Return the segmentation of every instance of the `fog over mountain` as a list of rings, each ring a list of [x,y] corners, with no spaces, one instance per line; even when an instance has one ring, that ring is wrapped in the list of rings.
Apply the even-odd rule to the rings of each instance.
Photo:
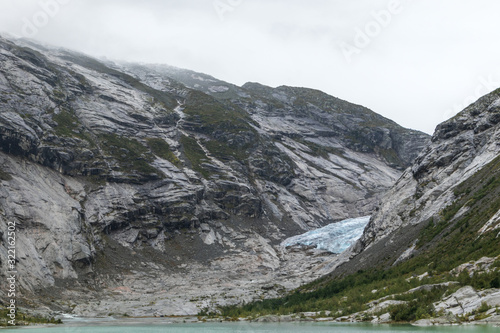
[[[409,1],[404,0],[320,1],[209,0],[169,1],[150,0],[146,1],[119,0],[101,1],[67,0],[5,0],[0,3],[0,30],[80,51],[99,57],[143,62],[168,64],[209,74],[240,86],[249,80],[275,87],[281,85],[310,87],[362,104],[405,126],[432,134],[433,128],[500,84],[499,47],[495,42],[500,26],[496,14],[500,9],[500,2],[492,0],[468,1]]]
[[[357,1],[171,0],[28,0],[0,2],[0,279],[8,284],[0,289],[0,326],[36,323],[56,324],[71,317],[80,322],[97,317],[123,324],[139,319],[183,322],[230,321],[287,322],[291,321],[409,323],[421,326],[475,324],[500,326],[500,76],[498,35],[500,3],[491,0],[465,1],[361,0]]]

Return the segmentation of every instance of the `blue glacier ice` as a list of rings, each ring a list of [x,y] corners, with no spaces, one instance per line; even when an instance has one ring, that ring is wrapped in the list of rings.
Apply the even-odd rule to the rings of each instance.
[[[325,250],[334,253],[341,253],[358,240],[361,236],[365,228],[369,221],[370,216],[365,216],[363,217],[351,218],[327,225],[327,226],[310,231],[303,234],[291,237],[285,240],[281,244],[282,246],[303,245],[314,245],[319,249]]]

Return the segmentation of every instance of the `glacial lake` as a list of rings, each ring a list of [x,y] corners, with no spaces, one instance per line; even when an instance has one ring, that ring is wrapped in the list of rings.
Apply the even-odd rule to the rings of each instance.
[[[30,328],[25,332],[44,333],[135,333],[157,333],[161,332],[184,333],[197,333],[201,332],[206,333],[227,333],[231,332],[242,333],[248,333],[252,332],[259,333],[282,333],[324,333],[328,332],[341,333],[354,333],[375,332],[380,333],[401,332],[399,333],[412,332],[429,333],[434,332],[439,333],[452,332],[475,333],[491,333],[500,331],[498,327],[476,326],[415,327],[408,325],[380,325],[358,324],[316,323],[189,323],[185,324],[167,324],[128,326],[88,326],[84,327],[70,326],[63,326],[40,328]],[[25,331],[24,329],[0,329],[0,332],[20,332]]]

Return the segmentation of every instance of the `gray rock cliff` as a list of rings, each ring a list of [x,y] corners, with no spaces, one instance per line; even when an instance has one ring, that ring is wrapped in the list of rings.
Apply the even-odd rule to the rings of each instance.
[[[495,246],[479,244],[499,244],[494,240],[498,235],[500,208],[498,175],[500,171],[499,159],[500,153],[500,91],[496,90],[480,99],[452,118],[438,125],[429,145],[423,149],[412,165],[404,171],[402,175],[382,199],[360,240],[347,252],[343,255],[343,261],[354,258],[339,271],[359,269],[383,265],[391,265],[418,255],[450,239],[455,239],[454,248],[477,244],[476,248],[487,246],[494,252]],[[451,250],[443,247],[443,259],[449,255],[444,249]]]
[[[23,296],[28,304],[46,304],[50,307],[85,315],[105,314],[116,311],[139,315],[196,313],[210,298],[197,298],[206,294],[220,302],[235,303],[265,294],[269,297],[277,295],[281,287],[260,288],[273,281],[281,281],[283,289],[289,289],[318,276],[320,271],[304,269],[301,264],[321,266],[332,258],[315,252],[287,253],[277,246],[285,237],[349,217],[369,214],[376,203],[429,140],[425,134],[405,129],[367,109],[310,89],[286,87],[273,88],[252,84],[238,87],[198,73],[162,66],[108,63],[71,51],[40,45],[29,41],[0,39],[0,220],[2,266],[6,257],[5,233],[7,220],[17,222],[18,269]],[[98,300],[109,299],[108,307],[96,305]],[[138,294],[151,295],[142,300],[137,299]],[[416,172],[426,178],[425,169]]]

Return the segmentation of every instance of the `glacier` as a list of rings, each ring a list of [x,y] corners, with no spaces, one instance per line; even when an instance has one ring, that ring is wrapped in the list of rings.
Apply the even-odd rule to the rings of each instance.
[[[345,250],[359,239],[369,221],[370,215],[361,217],[346,219],[336,223],[332,223],[324,227],[320,228],[298,235],[285,239],[280,245],[284,247],[296,245],[316,246],[316,248],[339,254]]]

